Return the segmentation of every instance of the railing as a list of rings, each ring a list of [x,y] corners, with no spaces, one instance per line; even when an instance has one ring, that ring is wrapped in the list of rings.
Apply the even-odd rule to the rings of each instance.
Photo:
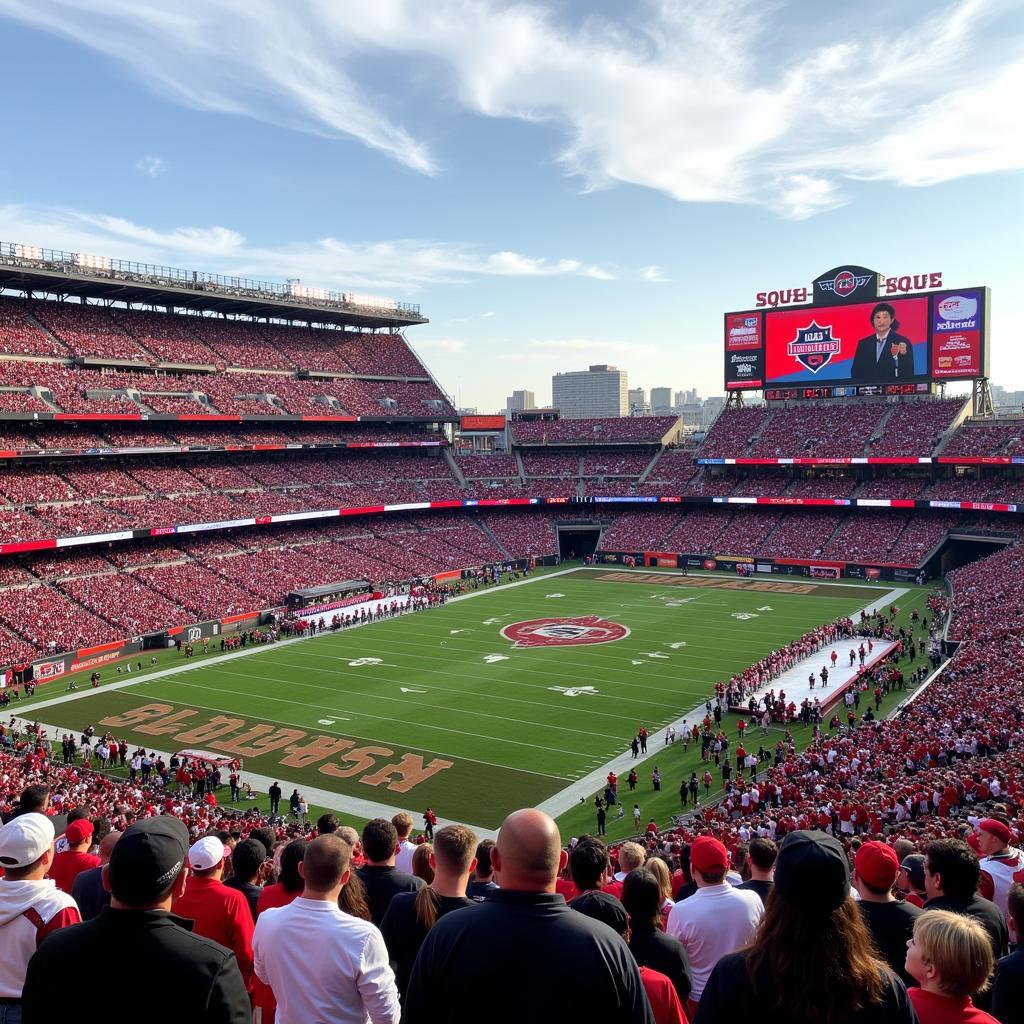
[[[54,271],[87,278],[134,282],[160,287],[176,287],[244,298],[298,301],[305,305],[359,312],[374,312],[402,316],[421,317],[419,304],[400,303],[394,300],[305,287],[293,282],[283,284],[150,264],[0,241],[0,265]]]

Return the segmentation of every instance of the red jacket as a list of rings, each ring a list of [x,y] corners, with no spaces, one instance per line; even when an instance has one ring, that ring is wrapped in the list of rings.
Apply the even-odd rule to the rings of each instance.
[[[194,922],[193,932],[218,942],[234,952],[247,988],[251,988],[253,973],[253,958],[252,941],[254,925],[247,901],[241,891],[227,887],[214,878],[191,875],[188,879],[185,893],[172,904],[172,912]]]

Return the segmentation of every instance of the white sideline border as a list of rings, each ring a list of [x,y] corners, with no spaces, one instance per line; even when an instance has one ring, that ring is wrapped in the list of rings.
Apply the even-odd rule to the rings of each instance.
[[[310,803],[329,808],[366,820],[379,817],[391,818],[406,808],[297,784],[291,781],[246,772],[246,778],[255,789],[265,794],[273,781],[277,781],[284,790],[298,788]],[[580,800],[601,789],[610,770],[621,775],[622,769],[644,763],[664,749],[649,741],[648,754],[632,759],[629,749],[536,806],[555,818],[579,805]],[[198,657],[193,664],[180,665],[147,673],[143,679],[128,679],[100,686],[98,693],[134,687],[192,670],[258,654],[316,638],[311,635],[291,638],[219,655],[213,659]],[[603,566],[573,566],[491,588],[486,588],[451,598],[447,604],[463,601],[527,585],[540,583],[576,572],[635,571],[610,564]],[[86,700],[96,692],[91,687],[35,703],[25,710],[35,713],[46,708],[77,700]],[[863,609],[868,613],[894,603],[910,592],[908,588],[890,588]],[[469,825],[480,838],[496,838],[497,830],[439,817],[439,824],[461,823]],[[58,736],[62,728],[25,715],[14,715],[24,725],[38,724]],[[860,587],[872,585],[870,581],[855,583],[815,580],[814,586],[839,587]],[[692,718],[705,710],[703,703],[678,718],[674,724]],[[677,578],[680,573],[637,567],[637,571]],[[261,801],[222,806],[243,811],[266,801]],[[168,759],[171,753],[147,747]],[[360,628],[377,623],[361,623],[346,629]],[[715,576],[719,574],[700,572],[692,575]]]

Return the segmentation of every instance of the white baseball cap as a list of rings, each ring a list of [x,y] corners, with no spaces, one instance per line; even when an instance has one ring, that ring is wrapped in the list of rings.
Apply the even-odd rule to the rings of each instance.
[[[216,867],[222,863],[225,858],[225,848],[221,840],[214,836],[205,836],[192,845],[188,852],[188,864],[193,870],[202,871]]]
[[[26,813],[16,817],[0,828],[0,865],[6,869],[18,869],[32,864],[51,848],[54,842],[55,834],[53,823],[49,817],[39,813]]]

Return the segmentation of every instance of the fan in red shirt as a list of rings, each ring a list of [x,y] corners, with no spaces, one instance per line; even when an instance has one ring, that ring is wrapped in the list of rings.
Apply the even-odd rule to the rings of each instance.
[[[241,891],[224,886],[221,881],[227,851],[221,841],[214,836],[205,836],[192,845],[188,854],[190,873],[184,894],[173,903],[172,912],[181,917],[192,920],[195,933],[216,941],[234,952],[247,987],[251,989],[253,974],[252,938],[254,930],[253,919],[245,897]]]
[[[89,819],[79,819],[70,823],[65,830],[65,837],[69,847],[67,851],[55,854],[47,875],[60,890],[70,895],[75,878],[83,871],[99,866],[101,862],[99,857],[88,853],[94,832],[94,826]]]

